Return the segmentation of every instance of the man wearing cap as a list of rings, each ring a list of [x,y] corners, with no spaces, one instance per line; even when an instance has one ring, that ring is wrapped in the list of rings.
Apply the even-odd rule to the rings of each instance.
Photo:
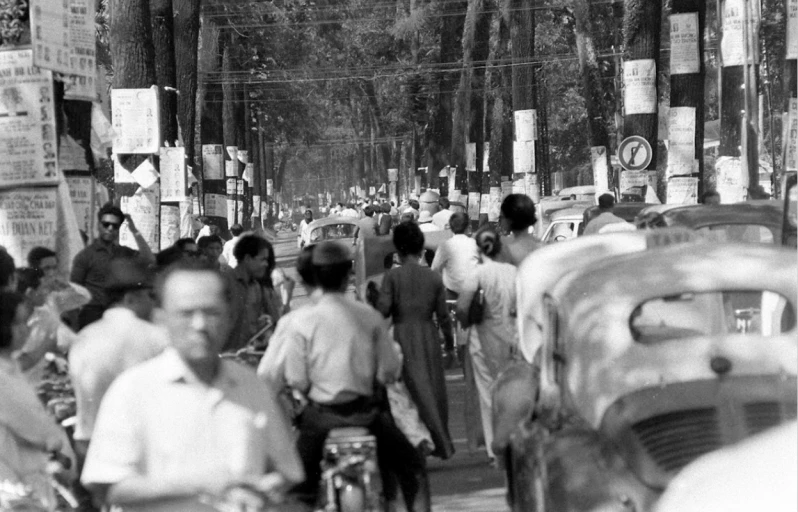
[[[140,261],[128,258],[118,258],[110,261],[108,286],[107,291],[111,304],[100,319],[81,330],[69,353],[69,371],[75,394],[77,410],[74,438],[76,452],[82,462],[91,438],[101,401],[113,381],[128,368],[154,357],[163,351],[167,343],[165,332],[149,322],[154,307],[153,292],[153,275]]]
[[[137,257],[147,264],[155,264],[155,258],[151,250],[129,215],[125,215],[118,207],[108,203],[101,208],[98,213],[98,236],[96,240],[77,254],[74,259],[70,277],[70,281],[86,287],[92,295],[91,301],[80,310],[78,322],[80,329],[90,323],[99,319],[110,304],[110,299],[107,292],[107,279],[109,275],[109,267],[112,259],[120,257]],[[128,229],[133,237],[139,250],[137,252],[127,247],[119,246],[119,234],[123,222],[127,222]]]
[[[321,475],[320,464],[325,439],[331,429],[342,427],[368,427],[377,439],[380,470],[389,469],[398,476],[408,510],[429,510],[428,490],[423,459],[393,423],[380,414],[384,409],[377,387],[394,381],[401,372],[401,358],[390,337],[378,312],[367,305],[355,301],[345,295],[352,268],[350,248],[338,242],[328,241],[315,246],[311,258],[315,283],[321,292],[315,302],[291,313],[283,318],[272,338],[272,343],[282,345],[285,358],[273,363],[279,367],[270,370],[268,361],[261,362],[260,374],[272,379],[277,387],[284,384],[305,397],[308,402],[298,417],[299,436],[297,446],[307,477],[306,481],[296,489],[299,496],[312,506],[315,502]]]

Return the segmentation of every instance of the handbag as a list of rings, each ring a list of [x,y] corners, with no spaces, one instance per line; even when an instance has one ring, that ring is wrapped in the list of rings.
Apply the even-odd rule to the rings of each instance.
[[[480,287],[472,298],[469,307],[467,320],[468,326],[476,325],[482,322],[484,317],[484,290]]]

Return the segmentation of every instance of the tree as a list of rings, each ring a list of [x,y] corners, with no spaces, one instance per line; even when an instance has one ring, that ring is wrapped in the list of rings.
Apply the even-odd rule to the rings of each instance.
[[[177,109],[177,99],[174,93],[166,88],[174,89],[176,85],[175,55],[172,7],[172,0],[150,0],[150,11],[152,27],[152,38],[154,49],[156,79],[159,86],[161,113],[161,145],[165,141],[173,146],[178,137],[177,121],[176,117]]]
[[[511,176],[513,171],[513,119],[512,96],[512,80],[510,68],[506,63],[511,59],[509,44],[510,40],[509,19],[509,0],[494,0],[496,9],[491,23],[490,40],[490,55],[488,59],[488,98],[492,103],[492,108],[485,110],[490,113],[490,151],[489,155],[490,187],[500,187],[502,176]]]
[[[196,105],[199,31],[200,27],[200,10],[201,2],[196,0],[172,0],[172,6],[174,29],[174,46],[176,77],[176,86],[179,92],[177,99],[177,115],[186,151],[187,161],[193,164],[194,160]]]

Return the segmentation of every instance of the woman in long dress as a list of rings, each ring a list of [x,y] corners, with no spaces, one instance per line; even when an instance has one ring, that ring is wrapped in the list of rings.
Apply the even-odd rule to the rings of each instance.
[[[474,235],[483,260],[466,281],[458,298],[457,309],[458,319],[464,322],[468,320],[469,308],[474,297],[481,290],[484,300],[482,320],[476,325],[477,337],[469,337],[469,352],[472,358],[477,388],[479,394],[481,413],[487,453],[491,460],[496,460],[492,449],[493,433],[491,412],[493,385],[504,367],[512,361],[518,342],[515,318],[516,303],[515,296],[516,267],[512,264],[497,261],[502,253],[501,238],[493,227],[484,227]]]
[[[447,342],[447,346],[452,345],[453,335],[451,321],[446,304],[446,296],[441,276],[427,267],[419,264],[424,248],[424,236],[415,222],[405,222],[395,227],[393,240],[402,265],[387,272],[384,278],[377,307],[384,316],[392,317],[394,325],[394,337],[401,347],[404,356],[403,379],[411,397],[417,406],[421,419],[430,431],[434,446],[433,455],[446,459],[455,453],[448,426],[448,406],[442,354],[438,324]],[[438,326],[433,319],[434,314],[437,318]]]

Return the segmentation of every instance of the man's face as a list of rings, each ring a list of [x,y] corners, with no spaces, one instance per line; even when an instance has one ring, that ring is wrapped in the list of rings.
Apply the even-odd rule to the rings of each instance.
[[[226,342],[230,331],[230,327],[222,279],[216,274],[209,271],[175,271],[164,283],[162,308],[158,310],[156,318],[158,324],[166,328],[170,338],[172,347],[176,349],[185,361],[198,361],[216,357]]]
[[[54,278],[57,274],[58,270],[58,262],[57,257],[53,256],[42,258],[39,264],[39,268],[43,274],[43,278],[46,280],[50,280]]]
[[[245,256],[243,263],[250,276],[256,279],[262,279],[266,274],[268,267],[269,249],[265,248],[258,253],[254,258],[250,256]]]
[[[204,252],[204,256],[206,260],[212,263],[217,263],[223,251],[223,247],[219,242],[215,242],[210,244],[205,248]]]
[[[121,219],[115,215],[111,214],[106,214],[101,217],[99,227],[99,238],[104,242],[110,243],[113,242],[117,242],[119,238],[119,232],[123,219]]]

